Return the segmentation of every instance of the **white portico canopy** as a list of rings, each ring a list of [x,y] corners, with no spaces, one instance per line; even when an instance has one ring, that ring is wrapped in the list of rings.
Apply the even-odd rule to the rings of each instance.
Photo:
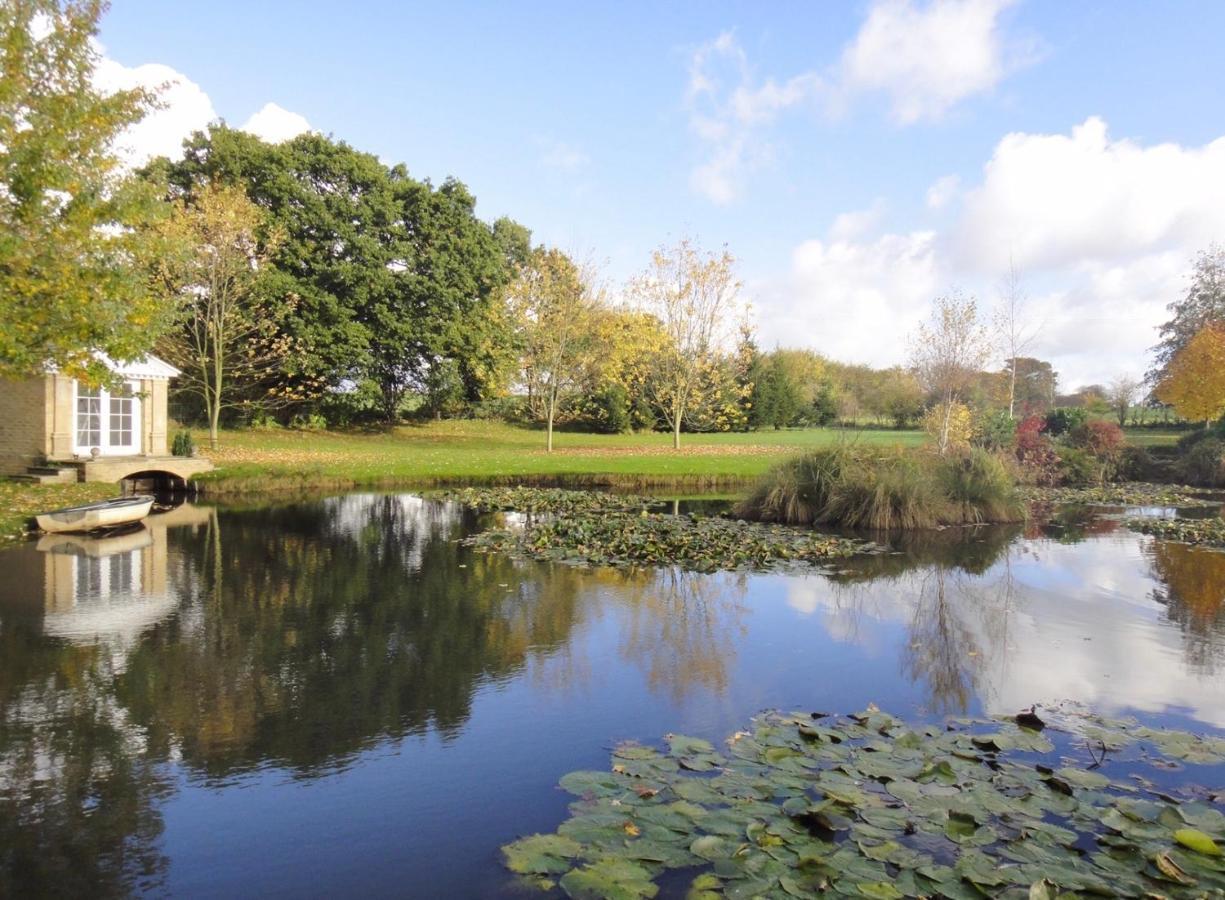
[[[106,365],[109,370],[123,378],[132,380],[153,379],[167,380],[179,375],[180,371],[164,361],[152,355],[148,355],[138,360],[122,363],[118,363],[109,358],[106,354],[98,352],[94,355]]]

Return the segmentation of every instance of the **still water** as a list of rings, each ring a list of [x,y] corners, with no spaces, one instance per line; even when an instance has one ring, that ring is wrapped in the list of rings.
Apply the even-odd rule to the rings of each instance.
[[[49,537],[0,552],[0,896],[162,894],[181,896],[490,896],[510,891],[497,848],[520,835],[555,829],[569,799],[553,786],[568,770],[607,767],[609,747],[627,737],[653,742],[672,730],[719,740],[766,707],[850,712],[873,702],[898,715],[921,719],[964,713],[1011,713],[1038,701],[1064,699],[1197,731],[1225,731],[1225,555],[1123,532],[1113,521],[1070,516],[1048,529],[957,529],[914,537],[892,552],[803,574],[697,575],[666,571],[589,570],[476,553],[458,542],[493,519],[408,494],[351,494],[315,501],[250,508],[179,507],[130,534],[109,538]]]

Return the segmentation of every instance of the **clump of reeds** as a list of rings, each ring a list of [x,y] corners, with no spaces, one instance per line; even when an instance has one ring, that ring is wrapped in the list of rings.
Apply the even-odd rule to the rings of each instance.
[[[789,461],[769,472],[736,508],[736,514],[745,519],[799,525],[819,524],[872,529],[908,529],[990,522],[1014,522],[1024,519],[1025,509],[1006,464],[990,453],[975,449],[961,455],[940,456],[923,450],[882,451],[839,446],[817,450]]]

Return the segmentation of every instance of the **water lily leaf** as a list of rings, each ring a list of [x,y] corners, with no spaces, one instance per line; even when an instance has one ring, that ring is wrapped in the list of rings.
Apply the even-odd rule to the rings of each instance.
[[[1169,880],[1179,884],[1190,885],[1195,883],[1195,879],[1191,878],[1167,853],[1159,853],[1154,858],[1154,863],[1162,875]]]
[[[711,873],[703,873],[694,878],[686,895],[686,900],[721,900],[722,896],[720,889],[722,883],[718,877]]]
[[[855,884],[861,896],[878,900],[900,900],[906,896],[888,882],[870,882]]]
[[[626,789],[626,784],[614,775],[605,772],[589,771],[576,771],[563,776],[559,783],[562,788],[572,794],[582,797],[606,797],[618,795]]]
[[[1054,900],[1058,895],[1058,885],[1045,878],[1035,882],[1030,887],[1028,892],[1029,900]]]
[[[1178,843],[1190,849],[1207,856],[1222,856],[1222,848],[1207,834],[1194,828],[1182,828],[1174,831],[1173,836]]]
[[[1110,779],[1099,773],[1075,768],[1066,767],[1058,770],[1056,774],[1062,779],[1072,785],[1088,789],[1100,789],[1106,787],[1110,784]]]
[[[568,896],[577,900],[636,900],[655,897],[659,889],[651,880],[651,873],[645,868],[627,860],[605,859],[583,868],[570,871],[560,879],[559,885]]]
[[[695,839],[690,846],[690,852],[700,858],[710,861],[730,858],[736,847],[724,838],[714,835],[704,835]]]
[[[564,873],[570,869],[572,860],[579,856],[582,850],[582,845],[575,841],[559,835],[552,834],[548,835],[536,834],[516,841],[503,848],[507,866],[511,871],[526,875],[547,875]]]

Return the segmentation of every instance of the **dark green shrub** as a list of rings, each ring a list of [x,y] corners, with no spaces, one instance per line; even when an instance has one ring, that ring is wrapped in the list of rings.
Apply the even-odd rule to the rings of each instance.
[[[628,393],[623,386],[614,383],[606,386],[591,396],[585,405],[587,414],[585,418],[590,428],[598,433],[615,434],[628,432],[631,428],[631,411]]]
[[[1100,483],[1099,468],[1095,459],[1088,451],[1078,447],[1065,446],[1058,448],[1058,470],[1061,483],[1068,485],[1082,485]]]
[[[1053,437],[1059,437],[1072,431],[1079,426],[1085,425],[1089,419],[1089,413],[1086,409],[1077,407],[1065,407],[1051,410],[1046,416],[1045,422],[1046,426],[1045,432]]]
[[[1215,437],[1208,437],[1197,442],[1177,461],[1176,470],[1181,479],[1191,484],[1212,487],[1225,486],[1225,442]]]
[[[762,478],[750,496],[736,506],[736,514],[745,519],[792,524],[831,524],[854,528],[903,529],[994,521],[1002,523],[1024,519],[1024,507],[1017,497],[1012,476],[1002,461],[985,451],[975,450],[966,455],[942,457],[920,451],[868,451],[837,447],[815,451],[780,465]]]
[[[1177,451],[1181,455],[1188,453],[1191,449],[1203,440],[1212,439],[1220,440],[1225,439],[1225,422],[1219,422],[1208,428],[1198,428],[1180,436],[1176,444]]]
[[[1123,447],[1118,466],[1118,477],[1125,481],[1146,481],[1155,478],[1159,472],[1159,467],[1150,453],[1145,448],[1128,445]]]
[[[1122,429],[1114,422],[1098,420],[1088,422],[1073,429],[1067,436],[1067,443],[1071,446],[1086,451],[1094,461],[1098,470],[1095,480],[1099,483],[1116,480],[1125,443],[1125,439]]]
[[[190,431],[182,430],[175,434],[172,444],[171,451],[174,456],[179,457],[190,457],[195,455],[195,446],[193,437]]]
[[[1005,410],[993,410],[976,417],[972,442],[977,446],[993,451],[1014,447],[1017,425],[1015,419]]]

